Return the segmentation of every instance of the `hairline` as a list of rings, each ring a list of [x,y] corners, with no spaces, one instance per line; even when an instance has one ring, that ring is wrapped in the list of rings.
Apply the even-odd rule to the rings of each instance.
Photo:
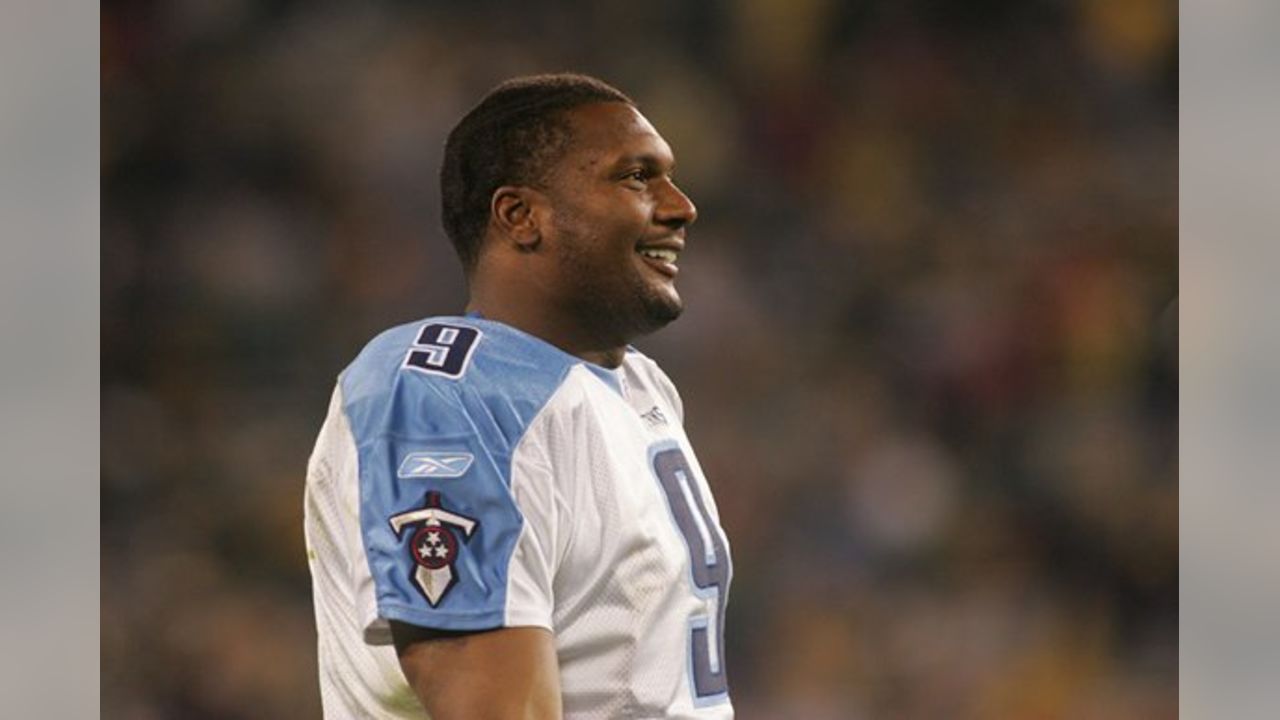
[[[493,225],[493,193],[503,187],[526,187],[544,191],[551,178],[560,171],[581,130],[572,113],[581,108],[618,102],[639,112],[635,100],[601,79],[572,72],[512,78],[494,87],[450,131],[441,170],[444,229],[458,254],[465,273],[469,276],[477,265]],[[492,161],[487,172],[474,163]]]

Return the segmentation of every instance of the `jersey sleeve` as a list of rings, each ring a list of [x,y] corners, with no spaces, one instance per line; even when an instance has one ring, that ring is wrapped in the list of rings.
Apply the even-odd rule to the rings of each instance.
[[[391,620],[444,630],[479,630],[518,625],[551,627],[552,579],[555,573],[554,542],[557,520],[550,466],[522,450],[522,433],[514,431],[490,405],[453,385],[404,371],[388,399],[373,397],[352,403],[348,409],[359,452],[359,523],[375,601],[364,619],[368,627]],[[518,465],[521,476],[517,492],[512,491],[512,465]]]

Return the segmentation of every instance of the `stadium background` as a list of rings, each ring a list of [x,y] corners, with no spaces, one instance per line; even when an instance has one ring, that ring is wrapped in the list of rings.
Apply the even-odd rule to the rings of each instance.
[[[336,374],[380,328],[461,307],[462,279],[438,221],[436,173],[446,130],[490,85],[510,75],[572,68],[601,76],[630,93],[676,148],[682,183],[702,212],[681,265],[685,318],[639,345],[667,368],[685,396],[688,429],[716,492],[736,558],[727,659],[740,718],[1156,718],[1177,716],[1177,472],[1176,461],[1177,125],[1176,4],[1169,0],[888,1],[746,0],[712,2],[334,3],[131,0],[102,5],[102,716],[118,718],[318,717],[312,618],[300,521],[303,468]]]

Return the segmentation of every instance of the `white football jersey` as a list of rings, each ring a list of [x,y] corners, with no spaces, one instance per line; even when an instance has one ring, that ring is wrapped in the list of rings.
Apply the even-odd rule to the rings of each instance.
[[[387,620],[447,630],[475,630],[519,626],[546,627],[554,633],[565,718],[732,718],[724,657],[724,611],[732,573],[729,549],[709,487],[681,426],[682,406],[674,387],[654,362],[632,349],[616,371],[585,362],[512,327],[475,317],[444,317],[391,329],[373,340],[341,375],[307,471],[305,529],[313,581],[323,707],[327,718],[423,718],[424,712],[399,668]]]

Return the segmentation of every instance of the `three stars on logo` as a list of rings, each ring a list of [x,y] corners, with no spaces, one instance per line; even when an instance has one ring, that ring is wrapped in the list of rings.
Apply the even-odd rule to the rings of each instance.
[[[427,492],[426,507],[399,514],[390,518],[391,527],[399,536],[407,526],[421,522],[422,526],[415,532],[409,544],[410,551],[417,566],[412,579],[432,607],[436,607],[457,579],[453,571],[453,565],[458,553],[458,545],[452,527],[462,531],[464,540],[469,540],[478,524],[475,520],[443,509],[439,492]]]

